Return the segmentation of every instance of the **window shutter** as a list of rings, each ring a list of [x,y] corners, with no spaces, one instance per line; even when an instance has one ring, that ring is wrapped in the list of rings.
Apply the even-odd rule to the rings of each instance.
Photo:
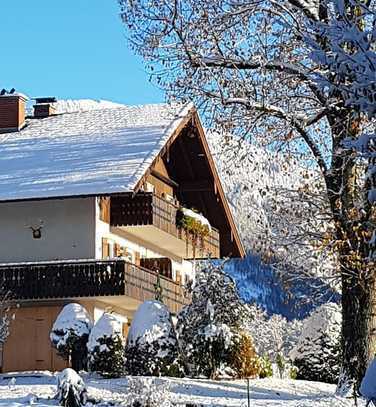
[[[140,254],[139,252],[135,252],[135,265],[140,266]]]
[[[104,238],[102,238],[102,258],[105,259],[109,258],[110,256],[109,250],[109,246],[108,239]]]

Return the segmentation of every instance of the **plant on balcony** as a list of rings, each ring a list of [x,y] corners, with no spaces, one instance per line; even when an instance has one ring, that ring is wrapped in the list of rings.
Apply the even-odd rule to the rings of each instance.
[[[160,302],[163,303],[163,287],[162,287],[160,274],[161,273],[157,272],[157,280],[155,286],[154,284],[155,294],[155,300]]]
[[[211,226],[209,222],[205,217],[194,210],[180,207],[177,212],[177,227],[184,230],[186,238],[187,244],[190,240],[193,248],[193,257],[195,257],[195,252],[197,247],[201,242],[201,248],[203,248],[204,238],[210,234],[211,230]]]
[[[162,302],[155,301],[145,301],[138,309],[135,315],[129,330],[125,352],[125,367],[126,373],[130,375],[147,376],[182,376],[184,372],[182,366],[178,343],[176,335],[169,310]]]
[[[104,313],[91,330],[87,344],[88,354],[88,362],[89,370],[97,372],[103,376],[112,378],[121,376],[124,370],[124,346],[122,332],[122,323],[113,315],[109,313]]]
[[[50,338],[53,345],[57,350],[59,355],[69,362],[74,370],[78,371],[86,369],[87,365],[87,344],[89,335],[93,325],[92,320],[85,308],[79,304],[75,303],[70,303],[63,308],[54,323],[50,334]]]

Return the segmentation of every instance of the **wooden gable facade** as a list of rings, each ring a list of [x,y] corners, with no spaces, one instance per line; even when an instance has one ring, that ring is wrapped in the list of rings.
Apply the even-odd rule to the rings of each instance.
[[[147,189],[148,182],[154,186],[157,195],[171,197],[179,205],[196,210],[207,218],[212,226],[218,230],[220,238],[220,257],[244,257],[245,252],[239,235],[217,171],[197,111],[193,108],[190,113],[176,130],[137,185],[134,193]]]

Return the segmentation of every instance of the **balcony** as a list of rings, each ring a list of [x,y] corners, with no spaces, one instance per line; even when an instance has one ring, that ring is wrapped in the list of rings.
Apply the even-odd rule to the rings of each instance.
[[[119,233],[123,232],[141,241],[145,241],[150,244],[154,244],[158,243],[162,248],[183,258],[220,258],[220,238],[218,230],[212,227],[208,235],[197,240],[193,239],[192,235],[177,226],[177,215],[179,207],[173,203],[162,198],[152,193],[143,192],[135,195],[127,194],[120,196],[111,197],[111,225],[113,233]]]
[[[5,292],[9,292],[13,300],[35,300],[106,297],[105,301],[111,301],[111,297],[124,296],[118,298],[117,305],[127,306],[127,297],[136,300],[136,305],[141,302],[155,298],[155,288],[158,278],[158,274],[154,272],[127,262],[123,260],[92,260],[88,261],[65,261],[38,263],[8,264],[0,265],[0,280],[1,286]],[[184,290],[182,286],[167,278],[160,276],[160,282],[162,289],[162,294],[164,302],[172,312],[177,313],[188,300],[184,295]]]

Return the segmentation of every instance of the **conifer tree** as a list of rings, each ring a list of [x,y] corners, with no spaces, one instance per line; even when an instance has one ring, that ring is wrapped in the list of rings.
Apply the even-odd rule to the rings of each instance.
[[[57,350],[59,355],[71,363],[73,369],[77,371],[87,368],[87,350],[86,346],[90,332],[93,326],[91,318],[85,308],[79,304],[75,303],[70,303],[64,307],[58,316],[53,326],[50,334],[50,338],[53,345]]]
[[[89,340],[87,345],[88,351],[88,357],[89,367],[91,371],[95,371],[106,377],[120,377],[124,370],[124,347],[121,327],[121,322],[116,319],[115,316],[109,313],[104,313],[94,326],[89,336]]]
[[[232,370],[233,350],[239,344],[242,328],[248,316],[247,308],[241,300],[238,294],[235,283],[229,276],[225,274],[221,267],[211,265],[197,273],[196,280],[192,294],[192,303],[184,308],[178,316],[177,328],[180,345],[185,351],[186,364],[192,376],[204,376],[212,378],[227,370]]]
[[[145,301],[138,309],[131,324],[127,339],[127,343],[125,349],[125,369],[126,373],[131,375],[152,376],[182,376],[183,370],[177,338],[169,310],[164,304],[155,300],[153,301]]]
[[[337,383],[340,374],[341,352],[341,348],[340,344],[341,338],[341,314],[340,307],[336,304],[324,304],[318,308],[304,321],[301,335],[295,348],[291,351],[290,356],[298,370],[297,375],[298,379],[328,382],[329,383]]]

